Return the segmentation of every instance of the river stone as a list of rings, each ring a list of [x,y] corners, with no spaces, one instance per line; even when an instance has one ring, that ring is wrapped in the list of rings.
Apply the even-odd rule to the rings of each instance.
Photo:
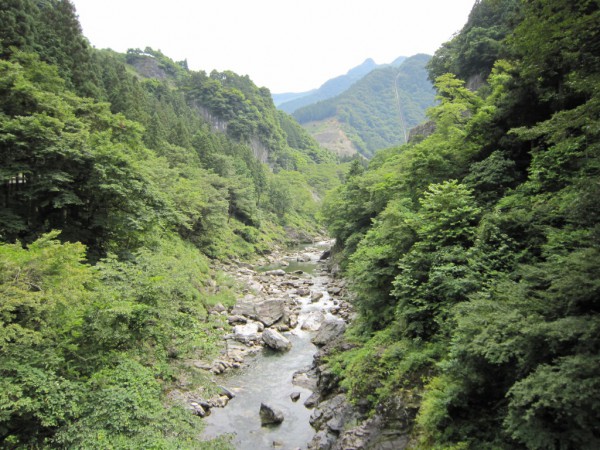
[[[276,270],[272,270],[264,272],[265,275],[281,276],[285,276],[286,274],[286,272],[282,269],[274,269]]]
[[[324,293],[320,291],[316,291],[318,292],[313,292],[311,296],[311,302],[314,302],[312,303],[319,301],[324,295]]]
[[[312,342],[316,345],[322,346],[326,344],[339,336],[343,334],[346,328],[346,324],[344,320],[338,319],[326,319],[321,325],[318,330],[317,334],[313,337]]]
[[[322,260],[320,261],[327,259],[331,256],[331,250],[327,250],[323,252],[320,257],[319,260]]]
[[[310,262],[311,260],[312,259],[310,254],[302,254],[297,257],[297,261],[300,262]]]
[[[317,392],[313,392],[304,402],[304,406],[309,409],[314,408],[318,404],[320,397],[320,396]]]
[[[255,317],[266,326],[272,325],[282,317],[284,313],[284,302],[280,300],[274,299],[269,299],[261,301],[255,304]]]
[[[263,285],[259,282],[255,280],[251,280],[247,282],[247,288],[257,293],[263,292],[264,290]]]
[[[297,391],[290,393],[290,397],[293,402],[297,402],[299,399],[301,395],[301,393]]]
[[[248,344],[254,343],[260,339],[259,330],[259,326],[256,322],[252,322],[242,325],[235,325],[233,331],[235,341],[236,340],[243,343]]]
[[[284,416],[282,411],[268,404],[261,403],[260,410],[260,417],[262,425],[274,424],[278,424],[284,421]]]
[[[232,310],[232,315],[242,315],[248,317],[253,317],[255,313],[255,304],[256,300],[255,296],[251,295],[246,295],[246,296],[238,300],[236,304]]]
[[[312,391],[316,391],[317,387],[317,379],[316,375],[311,371],[308,372],[304,371],[298,371],[293,374],[292,381],[292,385],[299,386]]]
[[[343,290],[339,287],[335,286],[332,286],[327,288],[328,293],[332,294],[333,295],[338,295]]]
[[[248,322],[248,320],[245,316],[239,315],[233,315],[228,317],[228,322],[230,325],[239,324],[244,324]]]
[[[200,417],[204,417],[206,416],[206,412],[204,408],[199,404],[196,402],[191,402],[190,405],[190,410],[191,408],[193,414],[198,416]]]
[[[234,398],[235,396],[235,394],[228,389],[223,386],[218,386],[222,394],[226,396],[230,399]]]
[[[301,329],[307,331],[317,331],[321,326],[325,318],[324,314],[320,311],[311,311],[306,317],[302,323]]]
[[[265,344],[272,349],[278,351],[287,351],[291,349],[291,342],[285,337],[278,332],[272,329],[266,329],[263,333],[262,338]]]
[[[211,312],[215,312],[220,313],[226,311],[226,309],[222,303],[217,303],[211,308]]]
[[[307,296],[310,294],[310,290],[306,288],[300,288],[296,290],[296,294],[303,297],[306,296]]]

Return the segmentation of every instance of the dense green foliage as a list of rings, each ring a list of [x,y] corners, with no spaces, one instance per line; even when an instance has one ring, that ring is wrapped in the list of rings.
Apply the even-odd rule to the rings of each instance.
[[[434,92],[428,79],[425,67],[430,58],[426,55],[417,55],[406,59],[397,67],[392,65],[373,70],[338,96],[296,110],[293,115],[300,123],[319,121],[334,117],[342,124],[343,130],[361,154],[370,158],[376,150],[406,142],[408,130],[423,121],[426,109],[434,104]]]
[[[8,448],[199,448],[200,421],[168,394],[174,389],[190,389],[209,397],[214,386],[192,363],[217,356],[226,324],[208,310],[218,302],[229,305],[235,300],[235,283],[212,269],[210,259],[250,258],[288,240],[286,229],[308,234],[317,231],[318,199],[341,182],[334,156],[318,146],[292,118],[274,108],[269,91],[231,72],[198,73],[152,49],[131,50],[126,54],[91,49],[82,33],[69,0],[10,0],[0,5],[0,310],[0,446]],[[206,448],[216,448],[223,443],[211,442]]]
[[[419,408],[412,441],[418,448],[527,449],[591,449],[600,447],[600,376],[597,370],[600,359],[600,247],[598,194],[600,183],[600,52],[598,30],[600,8],[595,1],[536,0],[525,2],[482,0],[476,3],[466,28],[436,54],[432,63],[439,103],[427,113],[436,131],[418,142],[378,152],[365,172],[356,166],[346,182],[326,199],[324,214],[339,247],[341,263],[353,285],[359,317],[350,334],[358,347],[330,359],[351,397],[381,411],[390,396],[400,396],[408,407]],[[485,84],[476,92],[468,91],[460,77],[490,73]],[[490,51],[481,53],[482,39],[488,43]],[[503,61],[493,48],[502,49]]]
[[[467,22],[460,32],[450,40],[445,43],[438,49],[428,65],[431,80],[450,71],[466,81],[478,79],[484,79],[489,75],[496,60],[508,56],[503,41],[519,19],[517,11],[519,0],[507,0],[485,1],[477,0],[470,14]]]

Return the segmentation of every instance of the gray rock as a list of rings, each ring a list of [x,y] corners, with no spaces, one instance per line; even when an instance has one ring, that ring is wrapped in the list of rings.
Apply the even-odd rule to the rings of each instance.
[[[317,387],[317,378],[316,374],[312,371],[298,371],[293,374],[292,380],[292,384],[305,388],[312,391],[315,391]]]
[[[247,344],[251,344],[256,342],[260,339],[259,328],[258,324],[254,322],[252,322],[242,325],[235,325],[233,331],[234,339],[240,342]]]
[[[320,291],[316,291],[318,292],[313,292],[311,296],[311,302],[314,302],[312,303],[319,301],[324,295],[324,293]]]
[[[260,410],[260,417],[262,425],[274,424],[278,424],[284,421],[284,416],[282,411],[268,404],[261,403]]]
[[[280,300],[276,299],[267,299],[262,301],[255,304],[255,318],[261,322],[266,326],[270,326],[279,320],[283,316],[284,312],[284,302]]]
[[[270,326],[282,317],[284,312],[284,302],[281,300],[272,298],[259,300],[254,295],[246,295],[243,299],[239,299],[232,311],[232,317],[242,316],[260,321],[266,326]]]
[[[208,402],[211,407],[212,408],[217,407],[221,408],[225,407],[228,403],[229,402],[229,398],[227,396],[223,395],[216,398],[211,398]]]
[[[285,276],[286,274],[286,272],[282,269],[274,269],[276,270],[272,270],[264,272],[265,275],[280,276]]]
[[[342,289],[342,288],[336,286],[332,286],[327,288],[328,293],[332,294],[333,295],[337,295],[341,293]]]
[[[190,403],[190,407],[191,409],[193,414],[198,416],[201,417],[205,417],[207,413],[206,413],[205,409],[198,403],[196,402],[192,402]]]
[[[320,311],[311,311],[306,317],[302,323],[301,328],[302,330],[311,331],[317,331],[321,326],[325,318],[324,314]]]
[[[252,295],[247,295],[243,298],[238,300],[236,304],[232,310],[232,315],[240,315],[248,317],[253,317],[255,314],[255,309],[256,297]]]
[[[339,394],[328,400],[321,402],[317,408],[312,413],[309,420],[314,429],[322,429],[324,425],[329,423],[333,419],[341,419],[332,421],[336,428],[330,431],[337,431],[342,428],[344,424],[354,417],[352,406],[347,402],[344,394]]]
[[[272,329],[266,329],[263,333],[262,338],[264,343],[269,347],[274,350],[279,351],[287,351],[291,349],[291,342],[285,337],[278,332]]]
[[[317,334],[313,337],[312,342],[316,345],[324,345],[338,337],[342,335],[346,328],[346,324],[343,320],[339,319],[326,319],[321,325],[318,330]]]
[[[332,447],[336,439],[336,436],[329,432],[324,430],[316,433],[313,438],[309,443],[307,447],[310,450],[330,450]]]
[[[322,261],[328,259],[331,255],[331,250],[325,250],[321,255],[319,259],[320,260]]]
[[[226,396],[230,399],[234,398],[235,396],[235,394],[228,389],[222,386],[218,386],[222,394]]]
[[[296,290],[296,294],[303,297],[306,296],[307,296],[310,294],[310,290],[306,288],[300,288]]]
[[[309,409],[314,408],[318,404],[320,396],[318,393],[314,392],[305,400],[304,405],[305,407]]]
[[[347,429],[342,430],[336,442],[332,447],[333,450],[345,450],[353,448],[374,448],[384,450],[405,450],[409,445],[410,439],[411,427],[406,427],[401,424],[394,423],[392,429],[385,428],[385,422],[381,416],[377,414],[376,415],[364,421],[357,426]]]
[[[212,366],[212,364],[207,362],[201,361],[194,361],[193,364],[196,368],[204,370],[210,370]]]
[[[248,322],[248,320],[245,316],[239,315],[233,315],[228,317],[228,323],[232,325],[237,324],[244,324]]]
[[[301,393],[296,391],[294,393],[293,391],[290,395],[291,400],[294,402],[298,401],[301,395]]]
[[[226,311],[226,309],[222,303],[218,303],[211,308],[211,312],[215,312],[220,313]]]

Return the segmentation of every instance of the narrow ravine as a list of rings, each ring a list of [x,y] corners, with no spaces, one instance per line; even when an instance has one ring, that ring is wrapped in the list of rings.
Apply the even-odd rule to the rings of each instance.
[[[211,414],[204,418],[206,426],[203,437],[208,439],[225,434],[231,434],[234,448],[255,450],[269,448],[292,449],[305,449],[315,433],[309,422],[314,405],[312,394],[316,387],[316,379],[308,372],[318,347],[310,341],[315,338],[322,323],[341,323],[340,315],[345,316],[347,311],[342,300],[337,297],[342,289],[334,284],[320,259],[325,251],[329,249],[331,242],[324,241],[285,256],[268,267],[255,268],[244,267],[238,270],[237,278],[249,287],[249,293],[232,310],[227,312],[229,323],[237,324],[227,341],[227,358],[242,362],[241,367],[216,376],[217,382],[233,395],[225,407],[211,408]],[[278,331],[291,342],[291,349],[287,351],[273,351],[261,341],[260,332],[265,326]],[[266,403],[283,413],[284,421],[276,425],[262,425],[259,413],[261,403]],[[282,317],[271,324],[275,313],[269,310],[257,311],[248,307],[252,302],[259,304],[276,299],[285,305]],[[255,327],[259,332],[254,334]]]

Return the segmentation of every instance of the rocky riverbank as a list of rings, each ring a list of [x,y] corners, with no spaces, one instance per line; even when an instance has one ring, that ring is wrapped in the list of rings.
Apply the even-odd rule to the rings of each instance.
[[[218,359],[210,361],[193,361],[194,366],[214,378],[219,386],[224,375],[245,367],[250,356],[255,355],[267,347],[276,352],[289,352],[292,345],[290,337],[302,330],[311,333],[311,340],[318,348],[311,365],[292,373],[292,384],[300,389],[307,389],[310,394],[301,402],[310,414],[310,424],[316,432],[308,445],[308,450],[377,449],[404,449],[409,442],[410,430],[416,411],[397,398],[391,398],[373,414],[368,415],[364,404],[352,405],[339,385],[339,381],[325,362],[331,353],[350,349],[351,345],[345,339],[343,334],[352,313],[345,281],[331,276],[331,264],[326,264],[329,253],[328,246],[321,245],[317,247],[308,247],[296,252],[275,252],[256,265],[239,262],[220,266],[219,269],[235,279],[241,287],[241,296],[233,307],[215,306],[210,313],[221,317],[231,331],[224,336],[223,350]],[[195,414],[204,417],[215,408],[224,408],[236,394],[231,390],[221,386],[218,392],[207,397],[201,393],[174,391],[170,396],[186,405]],[[275,419],[285,421],[285,416],[278,408],[265,404],[255,411],[264,424]],[[301,396],[291,388],[287,394],[294,404]],[[311,274],[296,267],[312,267],[317,273]],[[313,306],[307,314],[307,305]]]
[[[218,385],[222,384],[220,378],[231,371],[245,367],[247,359],[267,347],[276,352],[288,352],[292,344],[288,337],[299,330],[314,332],[314,343],[325,343],[342,333],[351,314],[350,304],[345,300],[345,283],[341,280],[334,281],[328,277],[319,276],[319,286],[315,287],[314,276],[296,267],[310,267],[321,275],[325,275],[325,264],[317,264],[327,257],[331,243],[327,242],[293,252],[277,251],[267,256],[255,266],[241,262],[220,265],[216,268],[234,278],[239,286],[241,294],[234,306],[227,308],[218,303],[209,313],[221,316],[229,331],[224,337],[223,349],[218,358],[210,361],[191,361],[196,368],[214,379]],[[210,414],[211,409],[225,407],[235,393],[223,387],[218,392],[208,396],[204,393],[175,390],[169,395],[173,400],[183,403],[195,414],[203,417]],[[316,378],[304,382],[315,372],[297,374],[293,379],[298,385],[315,386]],[[301,311],[308,304],[316,307],[299,320]],[[312,404],[310,398],[306,402],[307,408]]]

